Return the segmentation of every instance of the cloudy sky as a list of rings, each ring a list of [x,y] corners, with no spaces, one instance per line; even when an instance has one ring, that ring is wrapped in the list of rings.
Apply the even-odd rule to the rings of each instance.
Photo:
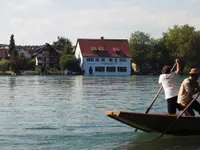
[[[63,36],[69,38],[75,45],[77,38],[99,38],[103,36],[106,38],[124,38],[129,39],[131,33],[138,30],[146,32],[155,37],[161,36],[161,33],[176,24],[180,25],[187,24],[194,26],[198,29],[200,29],[200,0],[0,0],[0,43],[8,44],[11,34],[15,34],[15,41],[17,45],[40,45],[48,42],[50,44],[57,39],[57,36]]]

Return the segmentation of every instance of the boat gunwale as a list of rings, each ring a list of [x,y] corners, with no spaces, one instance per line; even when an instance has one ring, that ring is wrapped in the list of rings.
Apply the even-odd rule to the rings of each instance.
[[[135,115],[133,114],[138,115],[144,115],[153,116],[157,116],[172,117],[177,117],[180,115],[176,114],[161,114],[151,113],[147,114],[149,113],[134,112],[119,111],[107,111],[105,112],[107,116],[112,115],[116,116],[120,116],[122,114],[128,114]],[[182,116],[179,118],[200,118],[200,114],[199,116]]]

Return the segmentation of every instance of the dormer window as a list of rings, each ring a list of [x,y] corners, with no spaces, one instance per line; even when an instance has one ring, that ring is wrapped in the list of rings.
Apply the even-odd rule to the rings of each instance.
[[[98,51],[97,47],[90,47],[90,49],[94,52]]]
[[[104,51],[105,50],[103,46],[99,47],[98,48],[99,51]]]
[[[118,52],[120,51],[120,49],[116,47],[113,47],[113,51]]]

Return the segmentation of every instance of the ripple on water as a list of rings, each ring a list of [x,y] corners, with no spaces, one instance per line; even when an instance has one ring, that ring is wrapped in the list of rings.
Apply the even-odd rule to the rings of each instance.
[[[105,111],[110,110],[132,111],[145,112],[160,86],[157,83],[158,76],[141,76],[119,77],[70,76],[0,76],[1,97],[0,102],[0,145],[5,149],[29,149],[52,149],[61,150],[65,149],[69,150],[80,149],[121,149],[130,147],[133,145],[141,149],[145,146],[149,149],[151,143],[135,143],[142,132],[135,133],[133,128],[111,119],[105,115]],[[161,94],[157,100],[151,111],[154,112],[166,112],[166,104],[163,100],[163,95]],[[167,147],[167,143],[171,141],[171,143],[177,139],[170,138],[159,142]],[[191,144],[198,145],[187,139],[183,139]],[[169,150],[174,148],[169,143]],[[182,149],[187,146],[181,146]],[[151,144],[154,146],[158,144]]]

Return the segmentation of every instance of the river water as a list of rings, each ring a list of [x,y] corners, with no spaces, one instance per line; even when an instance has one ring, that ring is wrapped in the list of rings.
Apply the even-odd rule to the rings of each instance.
[[[116,121],[106,116],[104,111],[111,110],[129,111],[140,112],[145,112],[157,92],[159,85],[157,84],[158,76],[139,76],[117,77],[106,77],[100,76],[96,77],[90,76],[0,76],[0,92],[1,96],[0,103],[0,149],[5,150],[92,150],[122,150],[126,149],[149,150],[180,150],[196,150],[200,149],[199,137],[182,137],[166,136],[162,139],[151,141],[158,135],[146,133],[139,131],[134,133],[134,129],[126,125]],[[163,92],[158,98],[150,112],[163,113],[167,113],[166,103],[163,99]]]

